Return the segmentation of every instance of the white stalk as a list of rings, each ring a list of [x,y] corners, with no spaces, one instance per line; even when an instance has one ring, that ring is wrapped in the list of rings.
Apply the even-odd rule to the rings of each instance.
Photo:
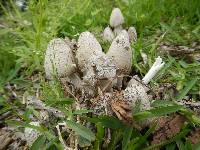
[[[161,57],[159,55],[156,59],[156,60],[153,65],[145,76],[142,80],[145,84],[148,84],[150,81],[163,66],[164,66],[165,62],[163,62]]]

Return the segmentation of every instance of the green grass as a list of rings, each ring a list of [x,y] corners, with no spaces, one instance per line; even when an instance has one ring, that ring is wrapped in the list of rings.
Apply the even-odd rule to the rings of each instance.
[[[119,121],[112,118],[87,119],[96,124],[97,129],[96,138],[94,140],[94,134],[87,130],[82,126],[73,122],[73,119],[76,115],[76,110],[73,110],[71,106],[64,97],[62,88],[56,81],[52,83],[46,83],[44,77],[43,58],[48,42],[55,37],[68,37],[77,39],[80,33],[87,30],[91,31],[98,36],[108,24],[111,11],[115,7],[119,7],[123,12],[125,19],[125,26],[135,26],[138,33],[138,42],[133,46],[135,50],[134,55],[133,68],[137,74],[143,76],[148,70],[153,63],[157,55],[156,50],[160,43],[165,42],[172,44],[180,45],[191,46],[193,42],[200,42],[200,4],[198,0],[97,0],[57,0],[56,2],[53,0],[29,0],[28,5],[29,9],[23,13],[15,7],[12,1],[8,1],[10,7],[4,7],[2,2],[0,11],[3,15],[0,18],[0,24],[4,26],[0,28],[0,108],[4,108],[0,112],[2,114],[9,110],[21,118],[23,122],[17,126],[26,126],[29,121],[26,115],[30,113],[37,114],[35,110],[26,110],[27,114],[21,115],[16,113],[17,107],[23,107],[19,102],[23,100],[20,95],[14,104],[6,101],[10,96],[10,92],[3,88],[7,83],[16,84],[21,95],[25,92],[29,94],[35,92],[34,88],[35,84],[30,81],[30,77],[39,73],[39,89],[41,93],[41,99],[45,101],[48,105],[51,105],[63,111],[66,116],[62,121],[70,118],[72,121],[68,122],[74,131],[80,133],[79,137],[82,144],[94,143],[94,149],[101,149],[102,139],[105,128],[112,128],[112,134],[111,142],[106,149],[114,149],[123,147],[125,149],[136,149],[142,145],[143,148],[150,149],[157,147],[164,146],[169,149],[181,144],[187,148],[188,142],[181,141],[184,137],[190,126],[186,126],[178,136],[157,145],[150,146],[148,142],[148,136],[155,130],[153,125],[146,133],[142,134],[132,128],[125,126]],[[169,82],[175,84],[176,88],[180,93],[176,98],[182,98],[186,95],[190,94],[194,100],[199,101],[200,79],[200,63],[195,61],[189,64],[186,60],[174,58],[170,56],[164,56],[164,59],[167,64],[151,83],[151,85],[160,84]],[[46,143],[46,149],[55,148],[62,149],[58,139],[53,133],[52,127],[56,124],[54,124],[48,128],[50,129],[42,128],[40,130],[45,137],[40,137],[35,144],[36,148],[38,143],[43,143],[49,134],[51,138]],[[148,64],[144,65],[141,61],[140,49],[142,49],[148,56]],[[105,42],[99,41],[103,45],[105,52],[108,47]],[[154,114],[151,112],[146,112],[152,117]],[[155,110],[155,114],[164,108]],[[199,120],[195,121],[190,123],[198,124]],[[86,117],[84,110],[81,116]],[[190,119],[194,114],[189,114]],[[122,133],[128,133],[126,136]],[[102,38],[97,37],[100,41]],[[55,105],[52,101],[56,102]]]

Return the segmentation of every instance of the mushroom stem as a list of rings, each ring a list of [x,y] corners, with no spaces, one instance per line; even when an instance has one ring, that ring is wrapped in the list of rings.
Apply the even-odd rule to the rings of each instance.
[[[121,33],[123,29],[122,25],[120,25],[115,27],[114,28],[114,35],[117,36]]]
[[[164,66],[165,62],[163,62],[161,57],[159,55],[156,59],[156,60],[153,65],[145,76],[142,80],[144,84],[148,84],[150,81],[163,66]]]

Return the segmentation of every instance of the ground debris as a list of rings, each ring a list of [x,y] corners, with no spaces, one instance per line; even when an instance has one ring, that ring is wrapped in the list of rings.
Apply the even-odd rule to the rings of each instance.
[[[151,143],[152,144],[157,144],[166,140],[168,140],[168,139],[173,137],[180,132],[181,128],[186,120],[185,117],[177,114],[173,114],[171,115],[166,117],[162,117],[157,120],[157,128],[154,134],[153,135],[153,139]]]
[[[183,57],[184,56],[187,60],[192,61],[190,60],[195,60],[200,61],[200,43],[196,42],[194,42],[191,46],[187,47],[189,46],[175,45],[168,43],[164,43],[160,44],[160,45],[157,50],[159,53],[164,54],[169,54],[173,56],[179,57]]]
[[[196,128],[196,129],[190,132],[187,138],[192,144],[196,144],[200,142],[200,128]]]
[[[26,150],[28,148],[26,144],[25,139],[23,136],[23,133],[14,131],[14,129],[8,127],[4,127],[0,129],[0,150],[23,150],[21,149]]]

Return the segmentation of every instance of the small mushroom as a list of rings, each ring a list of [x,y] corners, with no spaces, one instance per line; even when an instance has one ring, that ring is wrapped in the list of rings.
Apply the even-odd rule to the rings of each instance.
[[[129,27],[128,31],[130,43],[136,42],[137,40],[137,33],[135,27]]]
[[[130,73],[132,64],[132,50],[130,46],[129,38],[128,34],[124,29],[114,40],[111,45],[106,55],[110,58],[113,59],[113,62],[120,71],[121,73],[126,74]]]
[[[113,64],[116,65],[117,69],[117,74],[118,78],[117,83],[117,87],[119,87],[119,89],[122,85],[123,75],[128,75],[130,73],[132,64],[132,50],[130,46],[129,38],[128,34],[126,30],[123,30],[113,41],[106,55],[113,60]]]
[[[122,25],[124,22],[124,18],[122,14],[120,9],[118,8],[114,8],[112,11],[110,18],[110,26],[114,28],[114,32],[115,36],[119,35],[120,33],[123,29]]]
[[[114,8],[112,11],[110,18],[110,26],[115,28],[116,27],[121,26],[124,22],[124,18],[122,14],[120,9],[118,8]]]
[[[76,66],[74,62],[73,54],[70,48],[62,39],[58,38],[51,40],[50,43],[49,43],[46,51],[44,65],[46,76],[49,79],[53,79],[53,76],[62,77],[66,77],[70,75],[76,71]]]
[[[123,92],[124,98],[130,105],[131,107],[132,105],[133,109],[137,107],[139,106],[139,110],[142,111],[151,109],[150,108],[150,102],[149,97],[147,93],[147,87],[144,85],[139,81],[135,78],[133,77],[129,82],[127,87],[126,88]],[[137,105],[138,103],[138,106]]]
[[[126,89],[119,93],[116,94],[118,95],[114,97],[117,97],[113,99],[111,103],[112,110],[113,110],[119,119],[129,123],[133,123],[135,124],[133,125],[139,129],[140,128],[139,125],[142,126],[146,126],[148,125],[150,120],[146,120],[142,122],[139,122],[139,124],[134,123],[134,121],[133,117],[132,119],[132,114],[134,110],[136,110],[143,111],[148,110],[151,108],[150,103],[150,98],[147,93],[147,87],[142,84],[142,82],[138,81],[134,76],[129,82],[127,87],[126,88]]]
[[[24,131],[24,135],[27,142],[29,146],[30,148],[34,142],[40,135],[40,134],[37,130],[32,128],[26,127]],[[31,122],[28,124],[35,126],[40,126],[40,123],[38,122]]]
[[[109,26],[105,28],[103,32],[103,39],[106,41],[112,42],[114,38],[114,34],[111,28]]]
[[[91,56],[94,55],[100,56],[103,55],[101,46],[92,33],[91,33],[87,31],[82,33],[81,33],[78,40],[78,48],[76,53],[76,57],[78,61],[78,65],[79,69],[83,72],[86,68],[87,69],[86,67]]]
[[[45,56],[44,66],[47,79],[53,79],[54,76],[60,78],[65,78],[69,83],[73,84],[76,88],[80,88],[82,84],[81,80],[79,76],[76,72],[76,65],[74,59],[73,53],[71,49],[65,41],[59,38],[57,38],[52,40],[51,40],[49,44],[48,45]]]

